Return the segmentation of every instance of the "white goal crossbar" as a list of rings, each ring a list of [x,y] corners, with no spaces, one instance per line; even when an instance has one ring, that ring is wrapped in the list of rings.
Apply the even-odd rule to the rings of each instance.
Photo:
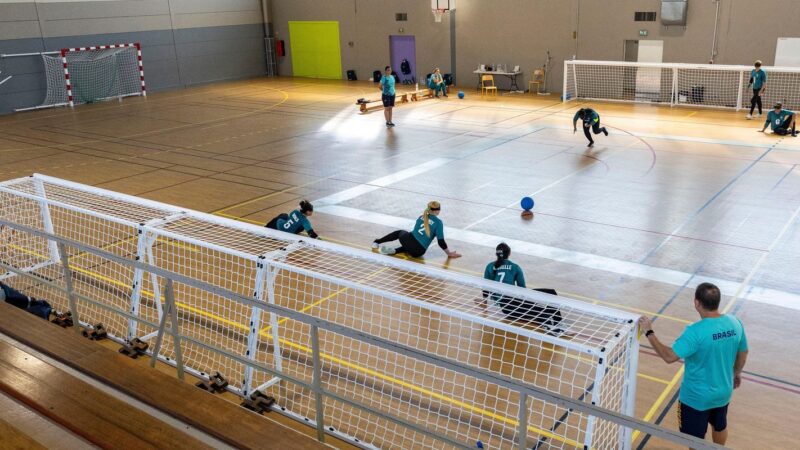
[[[750,73],[753,67],[738,65],[664,63],[646,63],[611,61],[567,60],[564,64],[564,74],[562,96],[564,102],[575,100],[591,100],[621,102],[654,103],[667,105],[732,109],[737,110],[749,107],[753,93],[750,83]],[[765,109],[769,109],[775,102],[782,102],[787,109],[800,109],[800,68],[780,67],[762,67],[768,76],[766,89],[762,97]]]
[[[321,241],[306,238],[38,174],[0,183],[0,233],[0,265],[6,272],[2,281],[38,298],[50,300],[59,311],[70,310],[79,322],[90,327],[102,322],[112,338],[124,343],[137,338],[156,345],[150,349],[152,356],[200,378],[219,371],[228,378],[230,391],[246,397],[258,390],[277,399],[275,410],[363,447],[441,448],[445,446],[473,447],[478,440],[489,448],[631,448],[631,429],[626,425],[634,413],[638,356],[636,315],[617,310],[519,288]],[[532,318],[511,314],[500,306],[500,299],[512,299],[559,313],[564,335],[549,335]],[[171,314],[174,327],[165,328],[165,314]]]

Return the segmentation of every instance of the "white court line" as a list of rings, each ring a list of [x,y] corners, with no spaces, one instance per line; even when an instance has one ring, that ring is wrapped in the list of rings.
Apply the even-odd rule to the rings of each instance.
[[[661,268],[624,260],[569,250],[483,233],[449,227],[445,227],[445,234],[450,239],[480,246],[494,248],[498,242],[506,242],[518,253],[582,267],[678,286],[683,286],[694,276],[698,282],[708,281],[718,286],[724,295],[740,295],[740,283],[711,277],[698,277],[692,274],[671,269]],[[385,226],[397,229],[412,229],[415,220],[336,205],[327,205],[316,209],[322,213]],[[753,287],[743,299],[800,311],[800,295],[762,287]]]
[[[337,193],[316,200],[313,204],[321,206],[330,205],[335,205],[379,189],[414,176],[433,170],[456,160],[448,158],[436,158],[425,163],[385,176]]]

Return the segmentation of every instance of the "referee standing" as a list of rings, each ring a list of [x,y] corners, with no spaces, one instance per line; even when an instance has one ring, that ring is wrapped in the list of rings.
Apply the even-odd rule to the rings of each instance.
[[[718,288],[710,283],[701,283],[695,291],[694,307],[702,319],[687,327],[671,348],[661,343],[654,331],[650,319],[644,316],[639,319],[640,328],[660,357],[667,363],[673,363],[683,359],[685,363],[685,374],[680,388],[678,416],[680,431],[704,440],[710,423],[712,427],[712,438],[715,444],[724,445],[727,439],[727,412],[733,389],[738,388],[741,382],[741,374],[746,361],[748,350],[746,335],[742,324],[737,317],[721,314],[718,310],[721,295]]]

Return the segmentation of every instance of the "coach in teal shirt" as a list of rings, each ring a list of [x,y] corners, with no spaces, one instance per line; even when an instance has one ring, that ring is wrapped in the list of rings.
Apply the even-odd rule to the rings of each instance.
[[[719,313],[718,309],[721,297],[719,289],[711,283],[702,283],[696,288],[694,305],[702,320],[688,326],[671,348],[661,343],[653,330],[651,320],[646,317],[639,318],[640,329],[645,335],[656,352],[665,362],[670,363],[683,359],[685,363],[685,375],[680,389],[679,402],[680,431],[704,440],[709,423],[712,427],[712,437],[715,444],[724,445],[727,438],[727,413],[733,390],[739,387],[748,349],[744,328],[737,317]]]

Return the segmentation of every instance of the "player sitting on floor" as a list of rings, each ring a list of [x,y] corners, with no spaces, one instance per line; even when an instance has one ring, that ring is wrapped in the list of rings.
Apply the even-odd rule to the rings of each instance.
[[[487,291],[483,291],[484,304],[489,297],[498,306],[509,319],[535,323],[545,329],[551,334],[558,335],[564,334],[563,330],[557,327],[562,320],[561,312],[557,309],[549,306],[542,306],[534,302]],[[484,274],[484,278],[490,280],[525,288],[526,286],[522,269],[515,263],[509,260],[511,249],[506,243],[499,243],[496,248],[496,260],[487,264]],[[541,292],[557,295],[554,289],[534,289]]]
[[[586,137],[589,141],[588,147],[592,147],[594,145],[594,141],[590,132],[590,127],[594,134],[604,133],[607,137],[608,133],[605,127],[600,127],[600,117],[597,112],[590,108],[580,108],[573,117],[573,124],[574,132],[578,131],[577,130],[576,124],[579,119],[583,121],[583,130]]]
[[[308,218],[313,215],[313,205],[306,200],[302,200],[299,205],[299,209],[294,210],[288,214],[283,213],[270,220],[265,226],[268,228],[294,234],[298,234],[304,231],[313,239],[319,239],[318,234],[314,231]]]
[[[791,136],[795,137],[797,136],[796,127],[796,114],[789,110],[783,109],[781,103],[776,103],[773,110],[768,113],[767,118],[762,129],[758,132],[763,132],[769,125],[774,134],[783,135],[791,134]]]
[[[454,251],[449,250],[447,244],[444,239],[444,227],[442,221],[437,217],[441,208],[439,202],[431,201],[424,212],[416,221],[413,231],[397,230],[381,238],[375,240],[372,245],[372,249],[378,249],[383,254],[391,255],[401,253],[405,253],[412,257],[416,258],[422,256],[433,241],[433,237],[435,236],[441,249],[446,253],[449,258],[459,258],[461,255]],[[399,239],[401,246],[395,249],[381,244]]]
[[[4,301],[18,308],[23,309],[30,313],[45,319],[48,320],[53,308],[51,306],[48,302],[29,297],[1,282],[0,283],[0,301]]]

